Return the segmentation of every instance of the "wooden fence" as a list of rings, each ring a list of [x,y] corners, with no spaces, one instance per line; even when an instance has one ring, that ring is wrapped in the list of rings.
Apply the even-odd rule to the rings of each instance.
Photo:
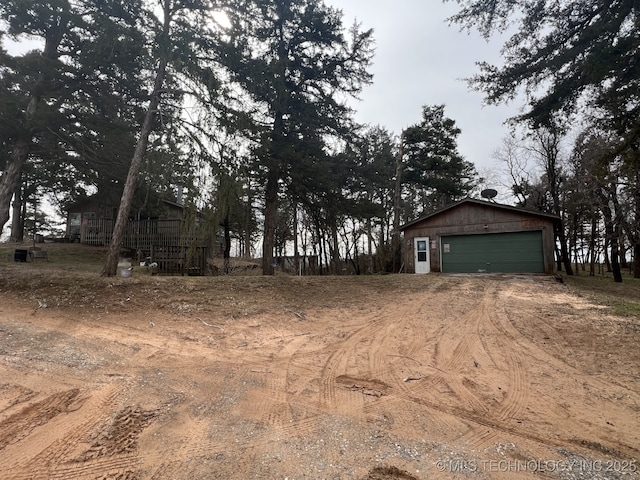
[[[212,242],[214,237],[209,229],[203,227],[187,228],[186,222],[180,219],[168,219],[164,220],[152,220],[130,221],[126,229],[121,246],[136,252],[138,260],[150,257],[152,262],[158,263],[158,271],[162,273],[172,273],[201,275],[206,272],[207,260],[212,252]],[[91,245],[108,245],[111,241],[113,232],[114,220],[106,219],[89,219],[82,224],[80,235],[80,243]]]

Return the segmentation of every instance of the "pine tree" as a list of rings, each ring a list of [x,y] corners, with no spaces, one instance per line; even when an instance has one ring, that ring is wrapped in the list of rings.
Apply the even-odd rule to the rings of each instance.
[[[126,135],[131,136],[131,119],[135,117],[136,93],[139,89],[136,81],[140,67],[140,35],[136,24],[137,0],[131,0],[115,3],[107,3],[97,0],[86,0],[72,3],[60,0],[34,3],[14,0],[0,4],[0,14],[8,26],[7,35],[14,39],[39,38],[44,46],[21,55],[0,54],[0,80],[3,84],[0,99],[5,107],[2,114],[12,119],[5,124],[10,128],[1,132],[4,158],[0,183],[0,222],[6,222],[9,201],[14,192],[19,193],[22,174],[27,164],[32,164],[39,191],[45,193],[56,190],[58,198],[62,185],[72,197],[78,185],[96,183],[92,174],[101,172],[113,175],[118,169],[118,152],[127,144]]]
[[[555,114],[572,112],[587,105],[611,113],[611,124],[631,144],[637,144],[640,133],[640,66],[638,62],[640,6],[636,0],[572,0],[566,1],[454,0],[464,7],[451,20],[466,29],[477,28],[486,39],[493,34],[516,29],[502,49],[504,61],[503,66],[495,66],[485,62],[480,63],[481,73],[471,79],[471,84],[486,94],[489,104],[513,99],[517,93],[525,93],[530,107],[519,119],[532,121],[534,125],[549,125]]]
[[[412,205],[411,211],[420,213],[421,209],[426,212],[437,210],[468,195],[475,185],[477,173],[473,164],[467,161],[458,151],[457,138],[461,132],[453,120],[445,116],[444,105],[423,107],[421,122],[404,130],[402,137],[404,162],[402,182],[411,192],[411,196],[418,202]]]
[[[275,233],[282,183],[304,174],[295,172],[299,165],[310,165],[324,156],[324,140],[326,136],[343,134],[350,114],[342,98],[346,95],[355,95],[371,77],[366,70],[371,58],[371,31],[362,32],[355,26],[346,33],[341,21],[341,12],[325,5],[317,0],[254,0],[232,2],[229,10],[232,28],[225,32],[226,46],[221,52],[221,60],[229,69],[232,81],[246,93],[248,102],[253,109],[245,118],[250,117],[260,133],[255,151],[259,161],[258,167],[265,179],[263,254],[263,274],[274,274],[273,257]]]

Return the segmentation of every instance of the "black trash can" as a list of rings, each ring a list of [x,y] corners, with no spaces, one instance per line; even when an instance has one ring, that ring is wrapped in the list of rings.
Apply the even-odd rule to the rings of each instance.
[[[24,249],[16,249],[14,255],[14,261],[17,262],[27,262],[28,250]]]

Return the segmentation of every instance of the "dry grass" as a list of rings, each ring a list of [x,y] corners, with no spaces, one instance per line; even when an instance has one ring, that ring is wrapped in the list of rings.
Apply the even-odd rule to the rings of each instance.
[[[22,263],[12,260],[16,244],[0,245],[0,294],[12,295],[33,306],[45,304],[50,308],[112,308],[124,302],[135,302],[139,308],[164,308],[204,312],[221,309],[233,316],[246,316],[271,310],[275,305],[283,305],[294,314],[302,314],[307,308],[351,308],[378,297],[382,292],[413,291],[442,287],[445,283],[458,280],[434,276],[430,278],[405,275],[319,277],[298,277],[282,274],[269,277],[255,274],[196,277],[168,276],[151,276],[145,267],[134,267],[132,278],[104,278],[99,276],[106,249],[75,244],[55,244],[42,246],[48,250],[50,261],[40,260]]]
[[[593,276],[584,275],[584,272],[579,272],[583,275],[565,276],[564,280],[572,292],[580,296],[587,298],[592,302],[610,307],[616,315],[627,316],[636,316],[640,317],[640,279],[634,279],[628,272],[624,272],[623,277],[623,283],[614,283],[611,273]]]
[[[48,252],[48,260],[38,260],[25,263],[14,262],[15,248],[28,249],[34,246],[30,243],[21,244],[5,243],[0,245],[0,293],[17,295],[29,303],[46,302],[49,306],[70,307],[117,305],[124,298],[149,308],[181,305],[204,311],[225,306],[231,315],[249,315],[267,310],[274,304],[285,304],[292,312],[301,313],[306,308],[328,307],[339,308],[350,308],[374,299],[384,292],[445,291],[452,288],[465,277],[433,274],[424,276],[406,275],[344,276],[322,276],[296,277],[279,273],[272,277],[257,275],[255,269],[246,267],[251,263],[233,260],[233,274],[209,277],[151,276],[144,267],[134,267],[133,278],[103,278],[99,276],[106,256],[106,247],[95,247],[77,244],[38,244],[35,246]],[[609,276],[590,277],[583,275],[563,278],[573,293],[588,298],[591,302],[610,307],[616,315],[640,317],[640,280],[631,278],[627,273],[622,284],[615,284]],[[475,276],[479,286],[483,281],[482,276]]]
[[[14,262],[14,254],[16,249],[22,249],[29,250],[34,248],[34,244],[30,242],[25,243],[6,243],[0,244],[0,265],[14,265],[24,267],[23,269],[35,271],[44,270],[49,271],[56,270],[80,272],[99,273],[105,261],[107,252],[107,247],[98,247],[83,245],[72,243],[57,243],[35,244],[36,249],[47,251],[48,255],[48,260],[38,259],[32,262],[30,258],[26,265]]]

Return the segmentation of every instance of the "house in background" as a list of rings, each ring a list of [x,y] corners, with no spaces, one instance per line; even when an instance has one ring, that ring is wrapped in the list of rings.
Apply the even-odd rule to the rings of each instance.
[[[122,248],[129,251],[138,261],[149,258],[158,264],[158,271],[162,273],[185,273],[202,275],[206,271],[208,258],[218,253],[220,246],[216,239],[214,229],[207,225],[198,213],[191,211],[178,203],[153,196],[153,203],[145,202],[144,206],[134,203],[122,243]],[[75,241],[83,244],[102,246],[110,244],[120,199],[113,196],[97,194],[80,199],[66,207],[67,215],[66,236],[69,241]]]
[[[80,199],[66,207],[67,217],[66,236],[68,240],[91,245],[106,245],[110,243],[119,204],[119,199],[112,199],[107,196],[94,195]],[[132,207],[129,227],[137,227],[127,229],[127,234],[134,233],[141,234],[145,232],[155,233],[159,230],[169,234],[176,226],[181,225],[187,213],[184,206],[168,200],[159,200],[153,208],[140,208]]]
[[[468,198],[401,226],[401,230],[404,234],[406,271],[413,273],[426,273],[433,272],[456,273],[489,272],[494,273],[554,273],[554,224],[560,220],[556,216],[500,204]]]

